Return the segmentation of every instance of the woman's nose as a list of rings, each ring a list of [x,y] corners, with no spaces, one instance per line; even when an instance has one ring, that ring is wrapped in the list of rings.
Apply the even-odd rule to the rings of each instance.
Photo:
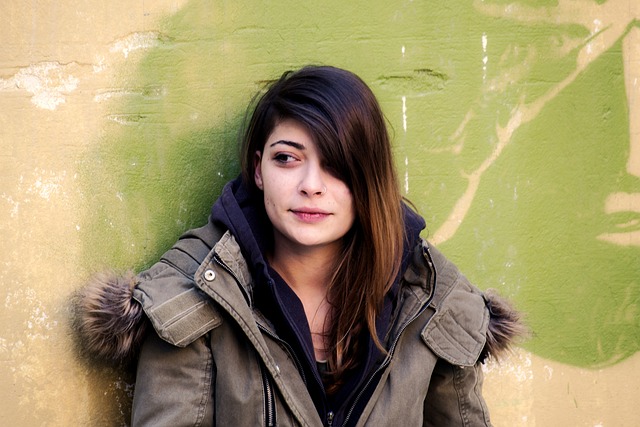
[[[313,196],[325,194],[327,190],[326,186],[324,182],[322,170],[319,165],[310,165],[305,171],[299,186],[299,192],[307,196]]]

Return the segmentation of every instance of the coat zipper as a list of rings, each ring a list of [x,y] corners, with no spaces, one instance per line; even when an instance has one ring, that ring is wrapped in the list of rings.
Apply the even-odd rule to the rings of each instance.
[[[327,425],[328,427],[332,427],[333,425],[334,413],[333,411],[329,411],[327,414]]]
[[[425,247],[425,251],[424,255],[432,273],[432,291],[430,296],[426,302],[416,314],[402,326],[393,343],[387,356],[384,361],[369,378],[364,387],[362,387],[353,402],[342,424],[343,426],[347,423],[353,412],[358,402],[375,377],[384,369],[389,365],[395,351],[398,342],[403,333],[410,324],[424,312],[431,303],[435,295],[436,271],[432,261],[428,247]]]
[[[267,427],[274,427],[276,424],[276,413],[274,392],[265,367],[260,363],[261,374],[263,383],[264,397],[264,403],[265,425]]]
[[[369,378],[363,388],[361,388],[353,402],[346,416],[342,425],[346,425],[352,414],[358,402],[375,377],[384,369],[388,366],[393,356],[395,349],[400,337],[409,324],[414,320],[426,309],[427,305],[425,305],[412,319],[405,323],[398,334],[391,348],[387,357],[384,361],[374,372]]]

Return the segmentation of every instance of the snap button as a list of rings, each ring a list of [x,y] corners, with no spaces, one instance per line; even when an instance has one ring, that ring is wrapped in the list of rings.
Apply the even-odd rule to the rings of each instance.
[[[204,276],[205,280],[209,281],[213,281],[215,279],[216,275],[214,271],[210,269],[205,271]]]

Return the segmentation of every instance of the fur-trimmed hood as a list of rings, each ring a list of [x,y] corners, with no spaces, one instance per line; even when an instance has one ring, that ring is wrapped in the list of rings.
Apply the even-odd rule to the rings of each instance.
[[[137,277],[131,272],[121,274],[111,271],[97,274],[82,288],[74,295],[72,303],[73,311],[72,322],[81,353],[90,359],[111,364],[125,364],[134,360],[149,328],[149,322],[143,310],[142,305],[133,298],[133,290],[137,283]]]
[[[486,336],[486,342],[479,360],[484,361],[488,358],[499,360],[506,354],[512,350],[512,346],[522,341],[529,335],[529,331],[523,320],[522,315],[509,301],[501,296],[494,290],[489,290],[484,293],[484,297],[489,313],[490,319]]]

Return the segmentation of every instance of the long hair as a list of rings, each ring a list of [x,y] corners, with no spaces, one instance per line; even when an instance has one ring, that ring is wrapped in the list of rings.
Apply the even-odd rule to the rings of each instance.
[[[327,66],[308,66],[296,71],[284,73],[281,78],[270,85],[265,93],[258,98],[245,130],[242,145],[242,169],[244,182],[257,193],[254,178],[254,156],[257,151],[262,152],[267,138],[281,120],[292,119],[305,126],[313,138],[325,166],[348,186],[353,196],[356,217],[352,228],[343,239],[343,252],[338,258],[328,290],[327,299],[332,308],[325,341],[328,345],[330,386],[326,392],[336,391],[345,373],[356,366],[363,351],[362,334],[368,332],[376,345],[383,350],[376,328],[376,318],[383,306],[384,296],[393,284],[399,270],[404,238],[404,227],[401,200],[386,122],[377,100],[368,86],[357,76],[349,71]]]

